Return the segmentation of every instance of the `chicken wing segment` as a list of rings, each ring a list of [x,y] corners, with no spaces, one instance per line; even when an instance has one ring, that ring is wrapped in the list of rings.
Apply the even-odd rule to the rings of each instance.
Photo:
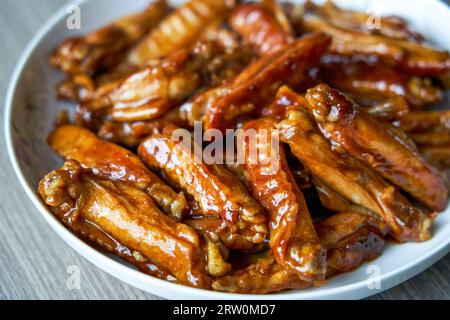
[[[57,128],[49,135],[48,142],[52,149],[66,159],[71,159],[79,161],[83,167],[92,169],[95,174],[107,179],[124,181],[130,183],[147,192],[165,212],[179,219],[183,213],[187,208],[186,200],[182,194],[178,194],[158,177],[147,169],[138,157],[127,150],[116,145],[99,139],[91,131],[76,126],[66,125]]]
[[[147,33],[164,17],[168,10],[168,6],[166,0],[155,0],[145,10],[135,15],[120,19],[109,25],[84,37],[68,39],[59,46],[53,54],[50,59],[52,65],[71,75],[80,74],[92,75],[100,71],[116,66],[122,59],[127,50],[137,41]]]
[[[275,130],[275,122],[269,119],[258,119],[247,123],[244,128],[248,133],[252,129],[256,136],[245,140],[246,162],[249,178],[254,197],[268,212],[270,224],[270,241],[271,249],[278,263],[298,275],[300,279],[310,282],[323,280],[326,272],[326,253],[317,236],[303,194],[296,184],[288,166],[283,146],[278,146],[278,151],[274,146],[272,134]],[[250,159],[253,155],[257,159]],[[256,148],[251,150],[254,144]]]
[[[449,109],[444,111],[420,111],[412,112],[399,119],[395,124],[400,127],[404,131],[410,133],[410,132],[415,133],[428,132],[432,131],[441,132],[450,132],[450,113]]]
[[[438,103],[442,100],[443,96],[442,90],[432,85],[430,78],[409,77],[392,67],[379,63],[370,64],[363,61],[346,57],[333,56],[329,55],[324,58],[320,74],[325,81],[330,85],[351,95],[357,100],[362,100],[386,98],[399,96],[403,98],[414,108],[420,108],[426,105]]]
[[[450,143],[436,146],[429,145],[431,146],[426,146],[420,149],[423,156],[429,161],[435,165],[443,169],[444,171],[447,170],[447,186],[450,187],[450,178],[448,170],[450,167]],[[443,171],[442,176],[446,175]]]
[[[262,5],[252,4],[238,6],[230,18],[230,24],[246,41],[252,45],[258,54],[263,55],[269,55],[279,50],[293,42],[293,38],[288,34],[278,22],[273,14]]]
[[[195,215],[197,216],[189,217],[182,221],[197,231],[211,234],[213,238],[216,237],[230,250],[242,252],[259,252],[265,247],[265,243],[258,243],[256,244],[248,240],[244,235],[235,232],[235,228],[219,217],[211,215],[203,216]]]
[[[384,225],[366,215],[350,212],[336,214],[315,224],[315,228],[323,246],[327,248],[327,277],[352,270],[356,268],[365,262],[373,260],[379,256],[383,251],[385,242],[384,237],[388,230]]]
[[[450,71],[450,57],[448,52],[444,51],[440,51],[421,44],[401,39],[394,39],[383,35],[373,34],[368,34],[360,31],[349,29],[336,25],[329,19],[322,17],[315,12],[311,11],[307,11],[303,16],[303,27],[310,32],[324,32],[333,37],[333,42],[330,49],[333,52],[345,55],[349,55],[362,54],[380,56],[392,63],[397,64],[404,70],[409,73],[421,76],[433,76],[444,75]]]
[[[145,68],[133,74],[129,77],[115,90],[109,94],[109,99],[112,106],[110,113],[112,117],[115,121],[135,121],[152,119],[157,118],[165,114],[181,100],[187,97],[199,87],[201,82],[199,74],[196,69],[198,69],[197,64],[193,63],[188,50],[181,50],[162,60],[158,65]]]
[[[306,2],[306,12],[313,12],[334,25],[347,29],[352,30],[375,34],[381,34],[391,38],[408,40],[419,43],[423,42],[424,39],[422,35],[409,29],[406,21],[400,17],[396,16],[391,16],[377,17],[379,21],[372,21],[371,16],[363,12],[352,11],[339,8],[331,1],[327,1],[321,6],[315,4],[311,1]],[[380,24],[375,28],[370,22],[376,22]]]
[[[71,228],[82,219],[96,226],[125,246],[138,252],[164,267],[182,283],[193,287],[208,288],[211,282],[205,271],[204,260],[200,245],[200,239],[193,229],[163,214],[148,195],[141,190],[121,181],[102,180],[83,168],[75,161],[68,161],[63,168],[52,172],[43,179],[39,186],[39,193],[46,204],[51,208],[55,215]]]
[[[192,125],[196,121],[203,120],[205,129],[215,128],[222,130],[235,127],[236,121],[241,117],[254,113],[255,109],[270,103],[278,88],[284,83],[301,88],[306,86],[310,80],[308,72],[318,63],[320,58],[330,43],[330,38],[322,33],[317,33],[303,37],[284,49],[272,55],[264,57],[248,67],[232,82],[198,95],[183,105],[182,109],[184,116]]]
[[[155,120],[130,122],[119,122],[105,121],[97,133],[99,137],[110,142],[125,146],[130,148],[138,146],[146,137],[159,132],[166,126],[170,124],[170,122],[164,120],[156,119]]]
[[[386,121],[391,122],[395,121],[403,117],[409,113],[410,109],[406,100],[401,97],[392,97],[373,104],[367,108],[367,112],[372,115],[378,118]]]
[[[162,59],[154,65],[144,68],[128,77],[118,88],[109,94],[109,99],[112,106],[111,115],[115,121],[134,121],[152,119],[160,117],[182,101],[192,95],[203,86],[212,86],[215,81],[219,82],[241,71],[250,62],[250,55],[245,48],[237,48],[228,50],[218,43],[213,41],[201,41],[196,43],[189,49],[181,49]]]
[[[144,121],[164,117],[174,108],[192,95],[203,86],[207,87],[216,85],[238,73],[249,63],[251,57],[249,48],[245,47],[231,49],[227,49],[215,41],[198,41],[191,48],[178,50],[163,58],[154,60],[146,66],[142,67],[119,79],[107,83],[96,88],[92,83],[90,96],[82,101],[82,107],[92,112],[96,110],[109,114],[112,119],[117,122]]]
[[[322,135],[309,116],[307,109],[307,102],[295,93],[286,88],[282,88],[285,92],[286,101],[292,101],[292,107],[288,108],[286,119],[279,124],[281,140],[289,144],[292,152],[312,174],[330,187],[350,202],[370,210],[374,215],[384,220],[391,227],[391,235],[399,241],[421,241],[429,239],[431,219],[418,208],[414,206],[393,186],[388,184],[372,170],[346,154],[334,151],[332,146]]]
[[[369,217],[355,213],[340,213],[315,225],[323,245],[328,248],[327,261],[328,265],[327,276],[331,276],[341,272],[345,272],[356,268],[365,262],[377,258],[382,252],[384,248],[384,238],[383,231],[378,229]],[[302,289],[311,286],[310,282],[303,281],[294,273],[282,267],[270,253],[267,257],[258,260],[246,268],[238,271],[231,275],[214,280],[212,286],[214,290],[237,293],[262,294],[281,291],[289,289]]]
[[[447,202],[448,191],[439,173],[422,158],[418,153],[403,142],[396,132],[386,124],[380,122],[365,112],[341,93],[323,84],[308,90],[306,96],[309,103],[307,106],[319,124],[324,135],[337,146],[345,150],[351,155],[374,169],[390,181],[405,190],[432,210],[441,211],[445,209]]]
[[[234,233],[240,233],[244,238],[253,243],[260,243],[264,241],[267,235],[266,218],[264,211],[259,205],[248,193],[238,180],[222,166],[215,164],[207,164],[197,159],[198,155],[194,154],[193,149],[172,138],[172,132],[168,131],[163,134],[156,134],[144,141],[138,148],[138,155],[151,167],[163,170],[165,175],[193,197],[203,215],[214,215],[221,218],[228,223]]]
[[[303,289],[311,286],[312,283],[301,280],[295,273],[285,270],[282,266],[278,264],[273,256],[270,255],[266,258],[260,259],[255,263],[246,268],[247,269],[240,270],[231,275],[220,278],[215,280],[212,285],[214,290],[219,291],[234,293],[261,294],[276,292],[291,289]]]
[[[209,25],[220,22],[230,10],[229,4],[234,5],[234,1],[220,0],[191,0],[178,8],[165,19],[134,49],[128,55],[128,61],[136,65],[143,65],[149,60],[166,56],[175,51],[188,47],[198,40],[203,32]]]

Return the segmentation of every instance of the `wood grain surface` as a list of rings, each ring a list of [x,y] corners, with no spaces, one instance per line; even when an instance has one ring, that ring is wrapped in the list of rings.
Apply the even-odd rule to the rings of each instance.
[[[97,268],[74,251],[49,227],[33,206],[18,183],[7,155],[3,134],[0,143],[0,299],[159,299],[159,298],[123,283]],[[0,0],[0,98],[2,109],[0,114],[3,133],[3,113],[5,92],[14,66],[20,54],[33,34],[44,21],[58,8],[65,4],[65,0]],[[450,254],[421,274],[398,286],[370,298],[371,299],[450,299]],[[80,288],[69,289],[68,285],[70,266],[78,266],[81,275]]]

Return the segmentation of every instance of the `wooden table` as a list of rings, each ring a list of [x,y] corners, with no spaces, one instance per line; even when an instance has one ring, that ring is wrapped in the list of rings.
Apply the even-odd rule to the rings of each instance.
[[[88,262],[68,246],[50,228],[31,203],[18,183],[5,150],[4,137],[0,141],[0,236],[0,299],[159,299],[157,297],[130,286],[112,277]],[[58,8],[64,4],[65,0],[0,0],[0,99],[2,107],[0,118],[3,125],[3,104],[5,92],[14,66],[21,52],[33,34],[44,21]],[[371,299],[450,299],[450,254],[424,272],[403,284],[375,296]],[[69,276],[68,271],[71,266],[79,266],[81,274],[80,289],[69,289],[66,282]]]

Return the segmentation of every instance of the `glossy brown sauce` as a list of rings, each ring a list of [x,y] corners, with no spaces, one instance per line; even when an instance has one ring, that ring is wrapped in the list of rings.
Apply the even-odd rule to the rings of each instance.
[[[308,1],[303,7],[274,1],[264,1],[250,4],[226,0],[192,0],[172,9],[165,0],[153,2],[141,12],[115,21],[92,33],[65,40],[52,53],[49,62],[67,76],[57,87],[58,97],[76,103],[75,119],[62,112],[48,140],[50,147],[67,161],[63,167],[49,173],[39,184],[39,193],[45,203],[66,227],[89,243],[124,260],[146,274],[168,281],[199,288],[230,292],[262,294],[321,285],[334,275],[350,271],[380,255],[387,241],[425,241],[430,238],[433,219],[447,206],[450,162],[450,112],[433,109],[443,98],[450,72],[450,53],[428,47],[423,36],[410,29],[406,21],[396,16],[380,17],[380,29],[367,28],[368,14],[341,9],[330,2],[318,5]],[[203,128],[224,132],[228,129],[256,130],[258,138],[264,138],[261,130],[278,133],[281,141],[273,162],[262,162],[271,155],[262,143],[256,144],[258,162],[253,163],[248,151],[255,146],[251,139],[241,141],[246,152],[243,163],[226,164],[198,162],[191,151],[172,140],[172,133],[180,128],[191,134],[197,120]],[[201,152],[214,142],[196,142]]]

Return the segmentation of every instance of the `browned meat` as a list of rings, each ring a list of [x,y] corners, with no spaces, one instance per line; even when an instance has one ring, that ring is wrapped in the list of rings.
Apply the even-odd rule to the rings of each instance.
[[[438,172],[432,167],[416,152],[404,144],[398,135],[387,126],[365,112],[341,93],[325,85],[320,85],[308,90],[306,97],[309,103],[307,106],[318,122],[322,131],[326,137],[336,145],[345,150],[351,155],[373,168],[394,184],[400,187],[428,206],[432,210],[441,211],[446,207],[448,191]]]
[[[138,157],[129,151],[111,143],[98,139],[93,133],[83,128],[70,125],[66,125],[58,128],[50,134],[48,141],[53,150],[66,159],[79,161],[83,167],[92,169],[95,174],[107,179],[124,181],[130,183],[147,192],[165,212],[180,220],[183,211],[187,210],[187,204],[183,194],[178,194],[158,177],[147,169]]]
[[[222,218],[232,229],[232,233],[239,233],[247,240],[256,244],[263,242],[267,236],[266,217],[263,210],[235,177],[222,166],[213,163],[207,164],[195,151],[195,146],[188,146],[172,138],[172,128],[161,134],[156,134],[144,141],[138,148],[138,154],[150,167],[163,170],[166,177],[173,181],[195,199],[200,210],[203,215],[212,215]]]

